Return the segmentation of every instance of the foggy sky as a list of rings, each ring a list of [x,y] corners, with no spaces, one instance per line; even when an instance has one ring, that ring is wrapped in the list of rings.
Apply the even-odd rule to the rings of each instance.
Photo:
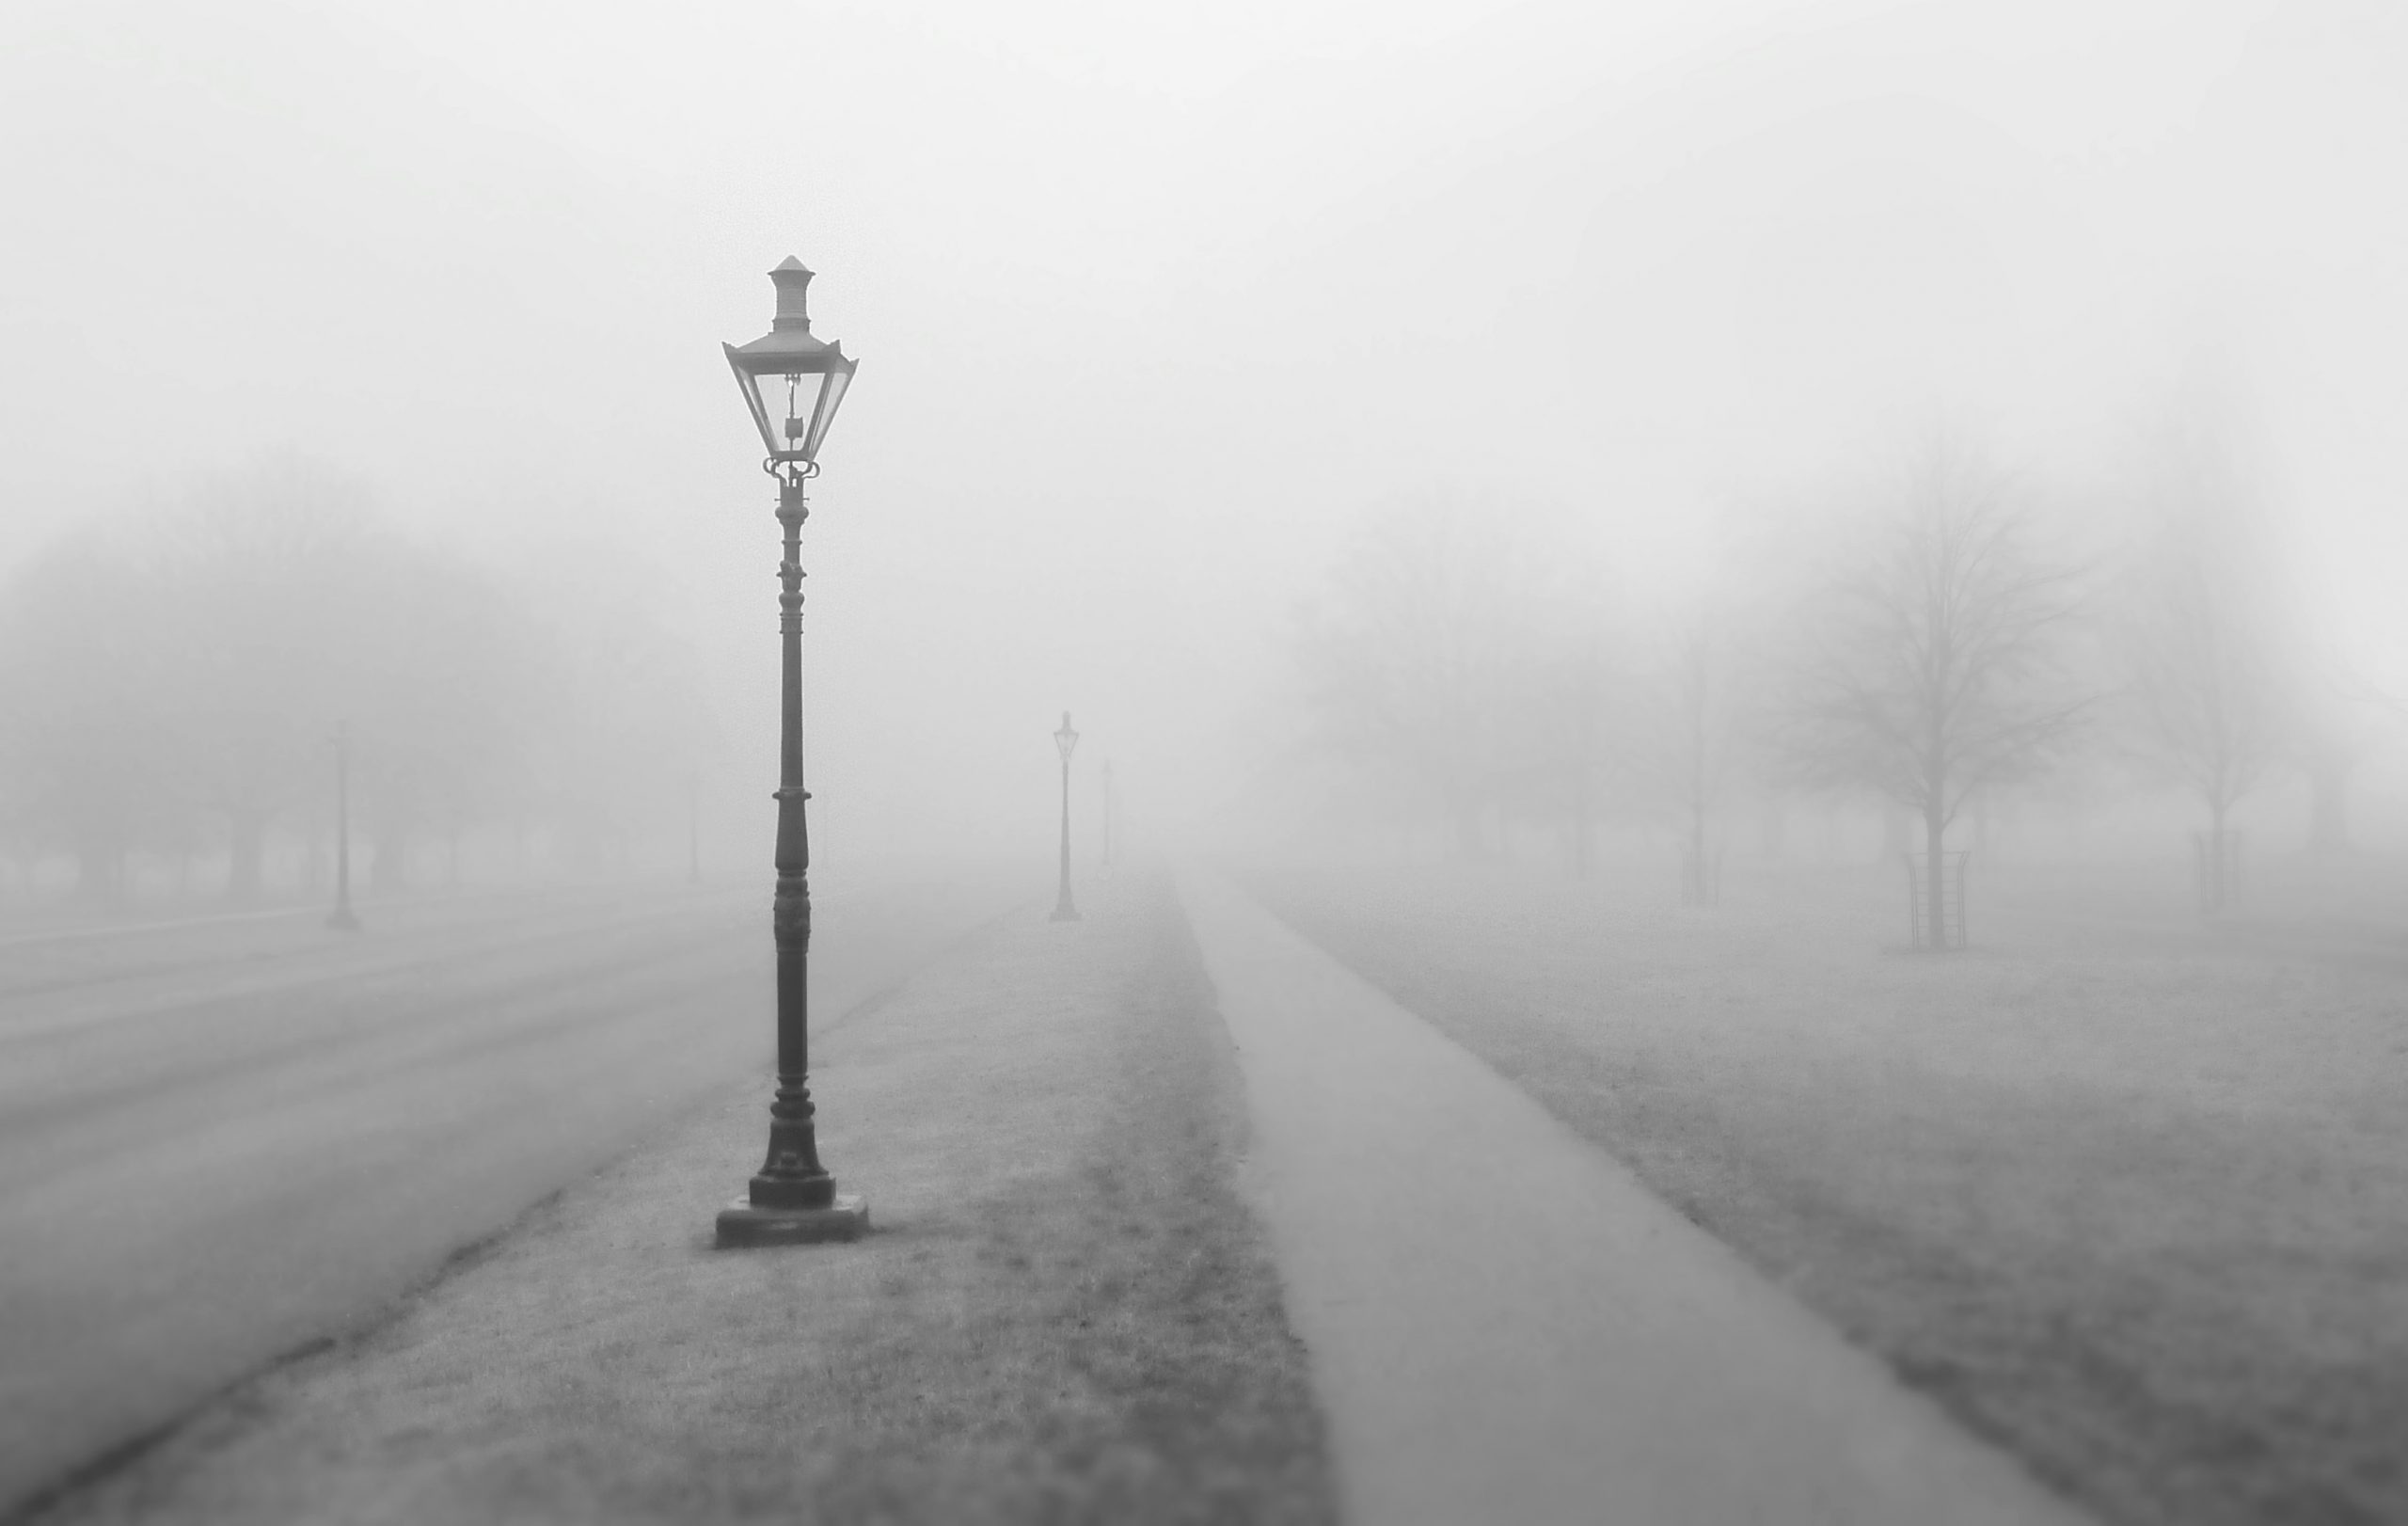
[[[1576,515],[1645,575],[1679,577],[1717,505],[1877,454],[1935,412],[1968,422],[2044,469],[2078,472],[2206,357],[2252,398],[2321,607],[2369,673],[2408,688],[2408,634],[2387,607],[2408,566],[2408,476],[2390,440],[2408,398],[2407,163],[2408,39],[2378,5],[2027,5],[759,4],[704,8],[15,3],[0,21],[0,563],[85,514],[110,511],[261,448],[298,447],[370,477],[395,517],[502,560],[594,581],[597,622],[622,598],[654,600],[710,655],[732,733],[768,767],[775,660],[772,494],[717,347],[767,327],[769,266],[790,252],[816,268],[815,326],[863,361],[825,454],[809,531],[812,751],[824,853],[1042,834],[1051,821],[1052,724],[1067,706],[1157,831],[1205,819],[1266,739],[1282,620],[1360,514],[1436,483]]]

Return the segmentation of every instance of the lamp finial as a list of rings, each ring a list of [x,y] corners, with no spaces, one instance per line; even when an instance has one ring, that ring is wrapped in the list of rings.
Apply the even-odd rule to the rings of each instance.
[[[776,307],[772,331],[797,329],[808,333],[810,325],[807,310],[807,289],[815,274],[801,263],[798,258],[790,256],[768,274],[776,289]]]

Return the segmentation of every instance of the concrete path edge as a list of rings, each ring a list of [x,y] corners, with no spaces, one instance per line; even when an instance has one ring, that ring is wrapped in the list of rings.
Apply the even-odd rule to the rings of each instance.
[[[2024,1526],[2082,1520],[2007,1456],[1965,1434],[1932,1404],[1652,1194],[1624,1168],[1476,1057],[1309,944],[1219,876],[1183,866],[1179,887],[1240,1063],[1251,1129],[1244,1183],[1274,1242],[1294,1327],[1308,1348],[1349,1517],[1362,1526],[1602,1522],[1646,1526]]]

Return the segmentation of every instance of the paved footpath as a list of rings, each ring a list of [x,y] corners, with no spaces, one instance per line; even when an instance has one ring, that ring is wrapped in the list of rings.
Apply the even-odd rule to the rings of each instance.
[[[1246,1182],[1276,1246],[1291,1322],[1309,1348],[1350,1517],[1360,1526],[1598,1522],[1650,1526],[1944,1526],[2079,1521],[2080,1517],[1751,1270],[1481,1061],[1339,965],[1215,876],[1186,874],[1181,892],[1240,1057],[1253,1124]]]

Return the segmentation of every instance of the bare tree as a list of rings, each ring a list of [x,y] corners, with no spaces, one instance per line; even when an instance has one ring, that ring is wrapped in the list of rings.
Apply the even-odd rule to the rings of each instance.
[[[1710,823],[1743,743],[1744,709],[1742,634],[1728,601],[1708,594],[1666,617],[1638,660],[1632,702],[1625,713],[1629,735],[1624,754],[1628,777],[1640,798],[1677,813],[1685,840],[1683,898],[1691,905],[1710,904],[1719,898],[1719,879],[1708,842]]]
[[[1436,799],[1450,824],[1456,853],[1474,857],[1482,850],[1481,813],[1502,797],[1512,764],[1535,727],[1530,712],[1546,691],[1544,662],[1561,567],[1509,518],[1479,511],[1459,497],[1440,496],[1383,508],[1362,523],[1332,573],[1324,596],[1302,613],[1296,648],[1323,739],[1345,757],[1402,776]]]
[[[2200,799],[2210,822],[2201,850],[2201,909],[2222,911],[2231,887],[2230,813],[2278,765],[2294,730],[2279,569],[2255,499],[2221,436],[2194,423],[2169,431],[2155,466],[2143,529],[2132,547],[2120,585],[2118,636],[2133,732],[2144,758]]]
[[[1947,946],[1943,836],[1972,793],[2026,777],[2040,769],[2073,733],[2085,707],[2061,659],[2076,600],[2076,569],[2045,557],[2034,545],[2032,517],[1998,469],[1942,441],[1921,452],[1890,499],[1866,518],[1804,606],[1789,674],[1791,700],[1782,737],[1794,767],[1814,784],[1871,788],[1916,812],[1924,829],[1926,947]]]
[[[2292,754],[2310,787],[2310,814],[2305,846],[2311,853],[2347,853],[2352,847],[2349,803],[2354,778],[2365,760],[2395,734],[2402,709],[2328,646],[2309,654],[2305,677],[2291,707],[2295,713]]]
[[[1556,718],[1553,773],[1562,782],[1562,803],[1569,823],[1573,873],[1584,880],[1593,872],[1601,775],[1610,765],[1614,755],[1611,722],[1623,682],[1608,654],[1607,641],[1593,620],[1569,643],[1568,650],[1555,663],[1557,692],[1548,697],[1547,712]]]
[[[1579,587],[1566,577],[1547,587],[1547,608],[1528,610],[1521,648],[1500,689],[1497,753],[1504,763],[1497,782],[1505,801],[1532,819],[1560,823],[1572,874],[1586,879],[1594,868],[1597,829],[1625,764],[1630,677],[1625,670],[1624,635],[1610,622],[1621,602],[1601,587]]]
[[[129,894],[128,854],[138,848],[181,841],[173,750],[161,744],[154,703],[163,666],[175,644],[149,581],[122,554],[112,537],[98,528],[79,530],[40,550],[0,583],[0,775],[35,849],[64,848],[77,862],[79,896],[101,906],[119,905]]]
[[[271,457],[201,482],[183,501],[69,534],[0,585],[0,801],[80,858],[85,892],[104,902],[123,899],[131,851],[225,844],[228,895],[245,900],[261,892],[268,841],[278,821],[305,814],[326,788],[326,742],[340,718],[367,742],[357,780],[366,815],[392,837],[432,810],[456,831],[490,802],[499,782],[526,767],[531,629],[516,603],[475,565],[392,533],[367,512],[365,488],[298,457]],[[625,705],[624,693],[596,693],[594,707]]]
[[[1799,600],[1797,559],[1783,543],[1783,522],[1764,505],[1734,504],[1718,520],[1703,574],[1676,600],[1659,610],[1647,635],[1631,642],[1633,681],[1626,712],[1625,776],[1640,800],[1677,815],[1685,839],[1684,899],[1692,904],[1712,903],[1719,895],[1719,845],[1711,844],[1712,822],[1734,784],[1747,778],[1763,788],[1764,814],[1778,823],[1778,782],[1767,770],[1768,653]]]
[[[526,600],[476,565],[440,548],[394,538],[382,549],[375,581],[356,593],[360,629],[352,645],[356,772],[375,847],[369,882],[381,891],[404,887],[410,846],[433,835],[455,848],[459,835],[481,819],[497,818],[516,794],[545,713],[536,665],[541,643]],[[625,704],[626,696],[595,695],[595,705]]]
[[[193,809],[225,828],[229,897],[240,902],[257,898],[262,888],[262,857],[271,826],[319,787],[322,740],[330,728],[346,658],[362,638],[355,587],[379,563],[365,485],[301,456],[271,455],[200,480],[187,500],[156,514],[130,548],[180,638],[166,653],[151,705],[164,742],[176,757],[181,789]]]

